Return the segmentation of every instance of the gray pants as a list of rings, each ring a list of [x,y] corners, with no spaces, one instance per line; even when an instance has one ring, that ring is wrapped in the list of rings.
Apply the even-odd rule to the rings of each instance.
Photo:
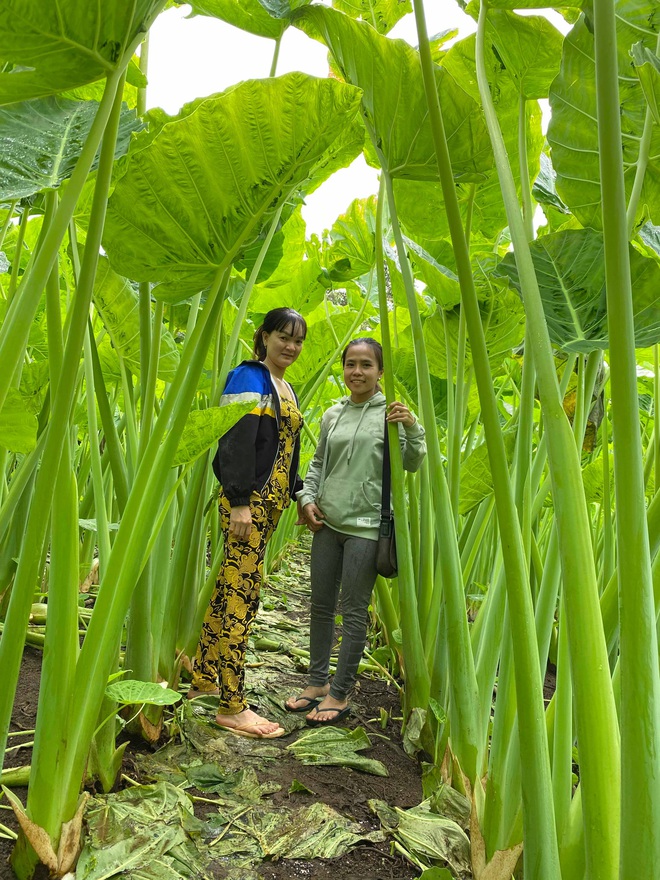
[[[328,682],[330,658],[334,636],[335,618],[340,586],[343,618],[342,637],[336,671],[330,690],[331,697],[344,701],[353,686],[366,641],[369,602],[377,575],[376,566],[377,541],[339,533],[324,525],[313,537],[311,556],[311,611],[309,685],[322,688]]]

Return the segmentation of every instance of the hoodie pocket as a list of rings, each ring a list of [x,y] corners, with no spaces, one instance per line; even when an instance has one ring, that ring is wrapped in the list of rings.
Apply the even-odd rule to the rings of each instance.
[[[351,480],[330,477],[325,481],[322,492],[317,499],[318,505],[323,512],[329,525],[338,528],[342,526],[361,527],[376,527],[378,523],[380,504],[378,493],[370,483],[357,483]]]

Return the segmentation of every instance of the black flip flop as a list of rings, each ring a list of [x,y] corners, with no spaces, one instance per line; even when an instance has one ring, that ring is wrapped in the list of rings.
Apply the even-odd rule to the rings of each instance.
[[[314,719],[307,719],[307,725],[311,727],[320,727],[328,725],[330,726],[335,725],[344,718],[350,715],[350,707],[348,706],[341,709],[330,707],[324,708],[320,710],[321,713],[335,712],[336,714],[328,720]],[[316,714],[319,714],[318,708]]]
[[[289,707],[285,702],[284,706],[285,710],[292,713],[301,713],[310,711],[320,703],[321,698],[316,698],[306,697],[301,695],[301,696],[294,698],[298,701],[303,700],[307,701],[305,705],[300,707],[294,708]]]

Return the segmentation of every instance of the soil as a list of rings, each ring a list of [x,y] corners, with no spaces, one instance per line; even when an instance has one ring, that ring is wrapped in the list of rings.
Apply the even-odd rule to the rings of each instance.
[[[399,698],[395,687],[386,681],[362,678],[352,701],[352,715],[345,725],[350,728],[361,726],[367,731],[373,744],[367,755],[383,762],[388,768],[389,777],[373,776],[342,767],[304,766],[284,749],[292,737],[269,741],[281,749],[281,758],[270,762],[267,771],[259,771],[259,781],[279,783],[281,789],[269,797],[275,806],[287,803],[292,780],[296,779],[314,794],[296,792],[295,806],[306,806],[321,800],[360,825],[365,834],[381,827],[368,805],[368,799],[375,798],[403,808],[415,806],[422,800],[421,777],[419,766],[404,753],[401,743]],[[287,860],[263,862],[257,872],[263,880],[282,880],[292,878],[313,880],[411,880],[421,873],[387,843],[360,845],[338,859]],[[41,651],[26,647],[11,726],[12,731],[32,730],[35,725],[40,672]],[[139,741],[131,741],[124,757],[124,771],[132,778],[142,782],[137,765],[140,753],[154,751]],[[14,876],[8,862],[13,842],[0,838],[0,880],[13,880]],[[29,760],[29,751],[17,749],[6,756],[5,767],[25,765]],[[0,813],[0,823],[18,831],[13,812],[2,809]],[[305,676],[291,675],[292,694],[305,685]],[[199,818],[216,808],[196,802],[195,811]],[[11,744],[31,741],[30,734],[12,738]],[[15,792],[24,804],[28,790],[15,787]],[[201,795],[196,789],[187,789],[188,794]],[[217,879],[225,876],[223,869],[218,868]],[[47,873],[39,871],[36,878],[45,878]],[[388,718],[385,727],[381,727],[381,717]]]

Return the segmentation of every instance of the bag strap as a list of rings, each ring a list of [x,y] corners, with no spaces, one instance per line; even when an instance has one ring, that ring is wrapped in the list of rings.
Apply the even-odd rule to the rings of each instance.
[[[382,472],[381,518],[385,517],[389,519],[391,512],[390,508],[391,484],[390,450],[388,436],[388,425],[387,418],[385,418],[384,435],[383,467]]]

